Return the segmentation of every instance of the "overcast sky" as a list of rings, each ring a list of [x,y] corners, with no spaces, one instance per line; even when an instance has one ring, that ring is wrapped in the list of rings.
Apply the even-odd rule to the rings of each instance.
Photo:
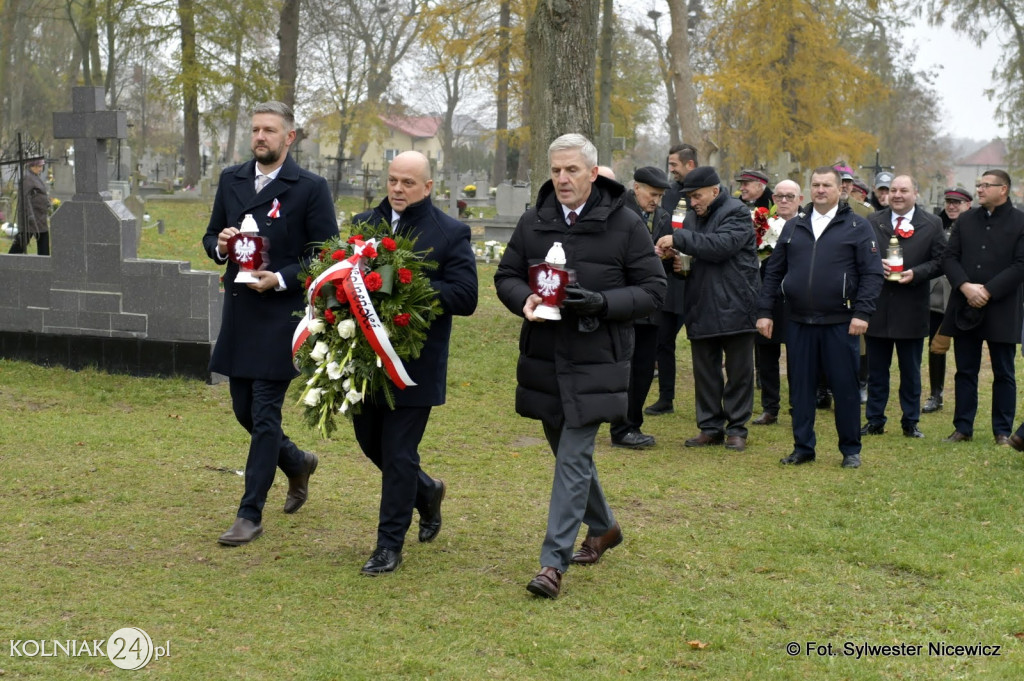
[[[924,19],[919,19],[903,37],[906,46],[917,45],[915,70],[938,68],[935,85],[944,109],[944,124],[941,133],[983,141],[1006,134],[997,124],[992,113],[994,106],[982,92],[992,86],[991,72],[997,62],[1000,49],[1000,37],[1007,33],[996,34],[989,39],[984,49],[976,48],[967,38],[957,34],[947,26],[928,26]],[[664,0],[615,0],[620,9],[630,16],[641,17],[653,7],[667,15],[661,20],[663,33],[669,30],[668,8]]]

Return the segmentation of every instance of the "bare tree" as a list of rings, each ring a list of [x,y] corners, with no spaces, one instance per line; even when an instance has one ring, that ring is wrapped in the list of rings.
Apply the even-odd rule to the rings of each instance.
[[[703,158],[707,158],[708,146],[702,135],[697,106],[697,98],[691,63],[689,29],[689,4],[687,0],[667,0],[670,12],[672,30],[667,43],[675,98],[675,113],[678,119],[681,141],[693,144],[698,148]]]

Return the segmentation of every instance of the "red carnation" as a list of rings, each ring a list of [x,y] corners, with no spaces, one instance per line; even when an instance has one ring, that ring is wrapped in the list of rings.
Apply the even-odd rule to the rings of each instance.
[[[304,284],[304,289],[308,290],[313,282],[313,278],[311,276],[307,276],[307,277]]]
[[[397,248],[397,243],[393,239],[388,237],[384,237],[381,241],[381,245],[388,251],[395,251]]]
[[[334,251],[331,255],[332,259],[336,261],[340,261],[344,260],[346,256],[346,251],[339,249]]]
[[[394,325],[404,327],[409,325],[411,317],[410,313],[401,313],[403,314],[396,315],[393,319]]]
[[[365,245],[362,250],[362,256],[369,258],[373,258],[377,257],[378,253],[371,245]]]
[[[324,317],[327,323],[333,325],[336,320],[336,316],[330,308],[326,308],[324,312]]]
[[[348,238],[347,243],[352,244],[353,244],[357,241],[361,241],[363,240],[363,236],[362,234],[358,234],[356,235],[352,235],[352,236]]]
[[[403,284],[407,284],[411,283],[413,278],[413,274],[411,270],[404,268],[399,268],[398,273],[399,281]]]
[[[370,272],[365,278],[365,282],[368,289],[370,292],[378,291],[381,287],[383,283],[381,276],[376,272]]]

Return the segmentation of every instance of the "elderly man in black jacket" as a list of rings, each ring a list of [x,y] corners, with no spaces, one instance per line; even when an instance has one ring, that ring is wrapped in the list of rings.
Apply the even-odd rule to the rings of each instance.
[[[685,296],[685,323],[691,346],[698,434],[684,443],[688,448],[724,444],[728,448],[739,452],[746,448],[747,425],[753,410],[755,309],[759,280],[759,262],[756,252],[756,238],[749,209],[740,201],[723,192],[718,174],[712,167],[697,168],[686,176],[682,191],[687,194],[692,211],[687,215],[684,227],[658,240],[658,254],[666,258],[677,251],[694,258]]]
[[[551,177],[540,189],[536,205],[521,217],[494,276],[498,297],[511,312],[523,316],[515,403],[517,414],[540,420],[556,461],[545,537],[541,551],[541,570],[526,587],[534,595],[555,599],[560,593],[562,575],[570,564],[595,564],[605,552],[622,542],[622,534],[600,486],[593,454],[595,438],[601,423],[621,420],[626,413],[635,319],[650,315],[662,304],[666,287],[664,270],[655,255],[650,236],[638,215],[623,205],[621,184],[598,176],[596,147],[582,135],[567,133],[550,144],[548,154]],[[543,299],[531,289],[529,266],[543,262],[555,241],[563,246],[567,267],[575,270],[577,285],[568,287],[560,321],[546,321],[535,314]],[[588,525],[587,535],[577,553],[571,551],[581,523]]]
[[[663,321],[660,309],[649,316],[636,320],[634,324],[635,345],[632,358],[627,415],[625,419],[611,424],[610,433],[613,446],[638,449],[655,445],[655,438],[641,431],[644,419],[643,406],[653,381],[660,327]],[[652,238],[652,246],[657,239],[672,232],[671,217],[659,204],[669,184],[666,174],[660,169],[648,166],[639,168],[634,172],[634,187],[625,193],[624,204],[640,216]],[[673,275],[671,262],[664,265],[670,289],[679,280]]]
[[[891,181],[889,207],[868,217],[881,248],[886,248],[894,236],[902,251],[901,271],[893,272],[889,262],[882,259],[883,273],[886,278],[865,336],[868,368],[868,398],[865,409],[866,424],[861,431],[862,435],[882,435],[886,421],[885,411],[890,389],[890,368],[894,347],[897,355],[900,375],[899,398],[902,411],[901,427],[904,436],[916,438],[924,437],[918,426],[920,417],[921,371],[924,338],[928,335],[930,280],[941,275],[941,260],[946,244],[940,219],[917,205],[917,183],[909,175],[899,175]]]
[[[1020,341],[1022,322],[1022,296],[1021,285],[1024,281],[1024,212],[1013,207],[1009,200],[1010,177],[1004,170],[995,169],[985,171],[976,186],[979,206],[961,215],[952,230],[943,265],[952,289],[948,307],[947,322],[952,322],[956,368],[954,380],[955,389],[954,432],[944,441],[955,442],[971,440],[978,402],[978,381],[983,341],[988,345],[993,374],[992,401],[992,429],[997,445],[1009,445],[1016,405],[1015,348]]]
[[[869,223],[840,200],[840,173],[826,165],[812,171],[811,184],[813,209],[786,222],[769,262],[758,301],[757,329],[767,338],[773,335],[772,310],[777,297],[783,295],[790,307],[786,333],[789,362],[794,444],[794,451],[780,463],[796,465],[815,460],[816,437],[814,430],[816,391],[819,366],[823,368],[835,400],[835,420],[843,468],[860,467],[859,336],[866,333],[882,283],[882,269],[877,241]]]

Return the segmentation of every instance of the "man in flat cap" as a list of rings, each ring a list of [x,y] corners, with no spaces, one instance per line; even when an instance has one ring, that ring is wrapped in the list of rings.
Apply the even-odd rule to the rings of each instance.
[[[946,371],[946,352],[948,345],[939,352],[931,350],[931,344],[941,325],[949,299],[951,290],[948,279],[943,275],[932,280],[929,303],[930,310],[929,329],[929,352],[928,357],[930,390],[928,398],[922,406],[921,413],[931,413],[941,410],[943,405],[944,380]],[[945,189],[944,196],[944,207],[938,212],[944,235],[947,242],[952,228],[959,216],[971,208],[973,197],[969,190],[960,186]]]
[[[870,190],[866,183],[854,175],[849,192],[848,203],[855,213],[863,217],[866,217],[877,211],[868,201],[867,198]]]
[[[720,179],[714,168],[703,165],[687,175],[682,187],[692,209],[686,216],[684,227],[658,239],[657,252],[663,258],[671,257],[678,251],[694,258],[685,293],[686,327],[691,346],[697,423],[701,432],[684,443],[691,448],[725,444],[728,449],[741,452],[746,446],[748,421],[753,409],[754,381],[753,351],[755,327],[755,305],[759,282],[756,241],[749,210],[743,203],[722,191]]]
[[[766,190],[769,179],[765,172],[754,169],[745,169],[735,176],[735,180],[740,184],[740,199],[751,209],[762,207],[770,210],[772,205],[770,192]]]
[[[657,310],[648,316],[634,321],[634,344],[628,393],[628,406],[625,418],[614,422],[610,426],[611,442],[613,446],[636,449],[646,448],[655,445],[655,437],[642,433],[643,415],[643,406],[653,381],[658,337],[658,326],[661,322],[661,311]],[[660,203],[669,184],[667,175],[659,168],[648,166],[639,168],[633,173],[633,188],[626,192],[624,204],[640,216],[652,238],[652,248],[657,239],[672,232],[671,217]],[[672,274],[672,260],[662,261],[669,286],[669,293],[662,308],[668,307],[673,288],[682,280]]]
[[[889,206],[889,196],[890,188],[893,177],[892,172],[883,171],[876,174],[874,181],[874,190],[869,200],[876,210],[881,210]]]

